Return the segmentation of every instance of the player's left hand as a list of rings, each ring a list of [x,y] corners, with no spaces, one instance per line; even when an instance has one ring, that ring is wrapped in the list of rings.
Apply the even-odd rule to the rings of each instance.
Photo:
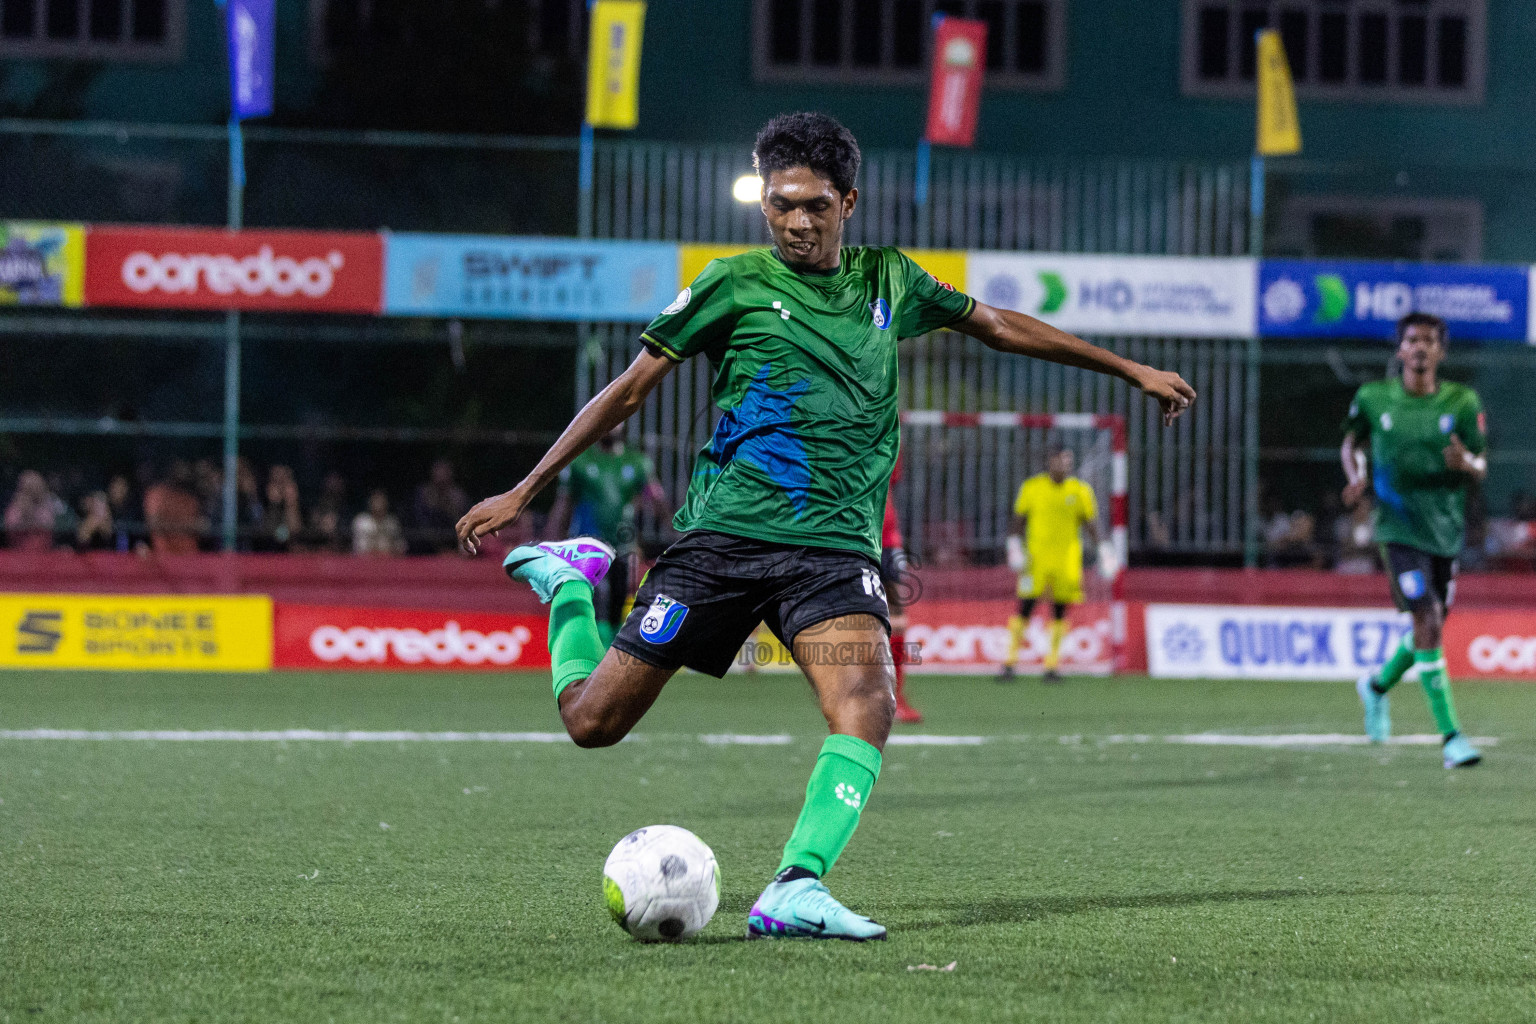
[[[483,500],[471,508],[456,524],[455,531],[459,544],[465,552],[472,555],[478,552],[479,539],[487,534],[492,534],[516,520],[525,508],[528,499],[517,489],[508,492]]]
[[[1195,390],[1176,372],[1159,370],[1146,365],[1138,376],[1137,385],[1145,394],[1156,399],[1161,407],[1164,426],[1168,426],[1193,403],[1197,396]]]

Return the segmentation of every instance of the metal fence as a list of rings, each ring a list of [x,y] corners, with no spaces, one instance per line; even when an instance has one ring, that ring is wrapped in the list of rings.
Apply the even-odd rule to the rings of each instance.
[[[251,127],[248,131],[244,223],[253,226],[568,234],[586,220],[597,237],[754,244],[766,241],[759,210],[732,199],[731,184],[752,168],[748,149],[609,141],[597,146],[592,190],[578,191],[575,139],[506,139]],[[1158,161],[1035,161],[956,152],[935,153],[926,202],[917,202],[915,153],[870,152],[861,170],[861,206],[847,227],[849,243],[941,248],[1219,255],[1248,251],[1247,172],[1241,165],[1195,165]],[[1009,360],[957,335],[941,334],[903,343],[903,408],[1122,413],[1130,423],[1131,546],[1199,555],[1240,551],[1253,500],[1242,454],[1257,450],[1255,348],[1236,341],[1098,339],[1118,352],[1181,371],[1205,398],[1170,432],[1157,427],[1155,410],[1117,381],[1030,360]],[[222,224],[225,218],[223,127],[0,120],[0,217]],[[65,399],[0,409],[0,431],[29,434],[264,440],[441,447],[444,443],[515,444],[519,463],[532,456],[527,432],[513,440],[506,423],[459,421],[449,432],[424,423],[370,423],[366,432],[323,409],[305,412],[301,422],[220,423],[216,417],[167,409],[130,426]],[[697,360],[671,375],[632,428],[655,457],[671,494],[681,497],[693,455],[712,429],[707,365]],[[207,317],[124,316],[89,312],[0,317],[0,343],[42,346],[63,333],[110,347],[180,338],[188,344],[227,345],[226,326]],[[548,332],[534,325],[472,326],[379,320],[356,339],[437,346],[457,360],[477,339],[510,349],[525,347],[530,368],[549,365]],[[615,375],[636,351],[638,325],[601,324],[579,331],[574,393],[578,406]],[[238,327],[259,348],[286,334],[341,343],[318,325],[276,316]],[[257,393],[285,383],[251,377],[243,388]],[[497,395],[474,398],[492,408]]]
[[[1248,518],[1244,436],[1249,428],[1245,414],[1253,382],[1248,370],[1248,344],[1240,341],[1121,338],[1098,338],[1094,341],[1133,359],[1179,371],[1203,397],[1170,428],[1162,428],[1157,407],[1121,381],[1087,371],[998,353],[967,337],[946,331],[901,342],[901,409],[908,410],[1116,413],[1126,417],[1129,455],[1128,523],[1130,547],[1139,554],[1155,551],[1193,555],[1234,555],[1243,552]],[[708,362],[696,359],[683,364],[661,383],[629,426],[629,439],[650,454],[669,493],[680,496],[688,486],[693,456],[709,440],[719,413],[711,400]],[[956,454],[975,462],[975,477],[939,502],[918,504],[915,496],[899,490],[905,504],[898,507],[915,554],[926,559],[925,541],[942,520],[976,524],[960,545],[971,560],[988,562],[1001,548],[1009,499],[1025,473],[1043,470],[1043,463],[993,458],[990,450]],[[604,325],[591,331],[576,379],[578,407],[614,378],[638,353],[638,325]]]
[[[934,154],[927,202],[916,202],[916,154],[895,152],[866,152],[859,179],[860,205],[847,227],[848,243],[941,248],[1205,255],[1247,254],[1249,248],[1247,168],[1233,164],[1198,165],[1161,161],[1035,161],[951,152]],[[750,149],[614,142],[597,146],[590,218],[596,237],[753,244],[767,241],[761,214],[755,205],[734,201],[731,186],[741,176],[753,173]]]
[[[1195,555],[1234,555],[1245,550],[1252,487],[1244,443],[1257,445],[1256,424],[1245,412],[1257,398],[1258,376],[1249,372],[1256,350],[1245,340],[1111,338],[1093,339],[1125,356],[1179,371],[1204,396],[1191,415],[1164,431],[1154,407],[1117,380],[1080,370],[1000,355],[961,335],[944,332],[902,343],[902,408],[981,411],[1118,413],[1127,416],[1130,448],[1129,519],[1131,549]],[[1206,255],[1244,254],[1249,250],[1246,167],[1147,161],[1036,162],[958,153],[934,154],[928,202],[916,203],[914,153],[866,153],[860,176],[861,202],[846,231],[848,243],[940,248]],[[732,183],[753,171],[749,149],[609,142],[597,147],[590,217],[597,237],[746,244],[766,242],[761,210],[732,199]],[[669,376],[630,428],[632,440],[651,453],[671,494],[686,490],[692,458],[714,430],[707,365],[696,359]],[[969,558],[987,560],[1002,543],[998,494],[1007,494],[1019,467],[990,459],[978,470],[977,487],[956,495],[955,515],[980,527],[963,544]],[[629,363],[638,350],[638,325],[605,324],[589,330],[578,368],[576,402],[579,408]],[[920,558],[926,527],[915,504],[901,509]]]

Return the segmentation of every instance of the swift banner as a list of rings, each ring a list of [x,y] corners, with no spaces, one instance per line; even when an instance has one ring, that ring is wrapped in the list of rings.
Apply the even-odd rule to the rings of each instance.
[[[1194,258],[1143,256],[1026,255],[991,252],[969,252],[964,290],[983,303],[1030,314],[1068,332],[1108,334],[1123,333],[1201,337],[1251,337],[1254,331],[1256,261],[1242,258]]]
[[[278,602],[275,611],[273,664],[280,668],[492,670],[550,667],[545,616],[306,605]]]
[[[1352,680],[1381,665],[1411,624],[1407,616],[1391,610],[1149,604],[1146,609],[1146,633],[1150,673],[1155,677]]]
[[[1394,338],[1396,320],[1410,312],[1427,312],[1446,320],[1452,340],[1523,341],[1528,340],[1530,276],[1527,267],[1379,263],[1344,261],[1265,260],[1261,263],[1259,332],[1265,337]]]
[[[0,594],[0,667],[252,671],[272,667],[272,603],[266,596]]]
[[[0,305],[33,305],[79,307],[83,300],[84,256],[84,227],[78,224],[66,224],[0,221]]]
[[[931,80],[925,137],[930,143],[960,147],[974,146],[983,81],[987,28],[986,22],[955,17],[941,17],[935,21]]]
[[[675,298],[678,274],[678,245],[666,243],[583,241],[563,239],[410,234],[389,234],[386,242],[384,312],[395,315],[450,316],[544,320],[595,320],[649,322]]]
[[[379,313],[383,246],[378,234],[150,227],[92,227],[86,233],[85,298],[87,305],[148,308],[286,311],[294,312]]]

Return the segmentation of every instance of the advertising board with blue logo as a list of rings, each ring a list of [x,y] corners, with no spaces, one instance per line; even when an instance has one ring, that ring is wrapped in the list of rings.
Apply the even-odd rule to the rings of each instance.
[[[970,252],[967,257],[965,290],[980,302],[1033,315],[1063,330],[1087,334],[1139,334],[1157,336],[1242,338],[1253,336],[1256,322],[1256,261],[1244,258],[1193,258],[1154,256],[1093,256]]]
[[[1387,609],[1281,607],[1151,604],[1145,609],[1149,673],[1155,677],[1184,678],[1221,678],[1351,680],[1381,665],[1411,623],[1406,615]]]
[[[648,322],[674,299],[678,274],[677,244],[519,237],[406,234],[386,235],[384,313],[394,315]]]
[[[1266,337],[1393,338],[1397,320],[1410,312],[1426,312],[1445,319],[1453,340],[1526,341],[1529,333],[1530,271],[1524,266],[1478,266],[1303,260],[1264,260],[1259,271],[1259,333]]]

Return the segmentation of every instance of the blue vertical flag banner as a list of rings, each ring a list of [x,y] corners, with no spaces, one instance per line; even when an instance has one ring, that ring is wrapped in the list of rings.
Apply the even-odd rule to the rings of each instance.
[[[273,111],[275,32],[275,0],[227,0],[228,57],[230,72],[232,118],[236,120],[270,115]]]
[[[1530,275],[1524,266],[1416,264],[1355,261],[1298,260],[1263,260],[1259,268],[1259,331],[1261,336],[1291,338],[1394,338],[1397,319],[1411,312],[1431,313],[1445,320],[1453,340],[1526,342],[1530,312]]]

